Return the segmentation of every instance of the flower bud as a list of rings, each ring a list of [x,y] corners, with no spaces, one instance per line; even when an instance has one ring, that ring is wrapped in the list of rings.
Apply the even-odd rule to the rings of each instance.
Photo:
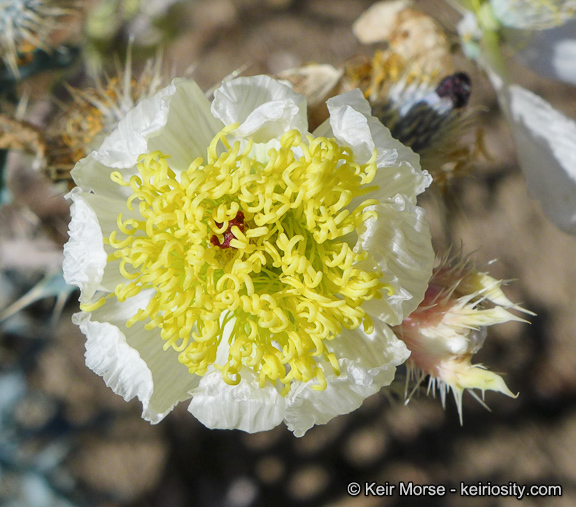
[[[476,389],[497,391],[511,397],[516,397],[508,388],[501,376],[488,370],[480,364],[472,364],[472,358],[483,346],[488,326],[511,321],[524,321],[507,310],[512,309],[532,314],[510,301],[502,291],[502,282],[476,270],[468,258],[457,261],[445,261],[435,268],[423,301],[416,310],[394,330],[412,353],[407,363],[408,371],[407,381],[415,377],[416,385],[407,397],[407,402],[428,375],[428,391],[438,388],[443,406],[445,405],[446,393],[452,390],[462,423],[462,394],[467,389],[480,403],[485,404],[472,390]]]

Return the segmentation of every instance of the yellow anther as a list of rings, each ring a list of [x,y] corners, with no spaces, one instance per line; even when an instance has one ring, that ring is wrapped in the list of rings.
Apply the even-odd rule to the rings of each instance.
[[[96,310],[104,305],[106,301],[106,297],[101,298],[95,302],[90,304],[81,304],[80,307],[81,310],[87,312],[91,312]]]
[[[355,209],[347,209],[352,199],[365,194],[362,186],[371,182],[376,174],[375,154],[367,164],[356,164],[351,148],[339,146],[335,139],[305,137],[292,130],[281,138],[279,147],[270,149],[265,162],[253,155],[253,143],[230,143],[226,138],[238,125],[231,125],[217,134],[208,147],[206,161],[198,158],[178,177],[170,167],[167,155],[157,152],[142,155],[137,165],[138,175],[132,175],[126,183],[118,170],[110,175],[113,182],[132,189],[126,207],[141,216],[124,220],[119,214],[116,227],[107,240],[115,251],[107,260],[116,263],[127,284],[119,284],[113,295],[121,302],[147,289],[153,289],[149,303],[126,322],[130,326],[142,320],[146,329],[160,328],[165,349],[174,349],[192,374],[203,375],[213,365],[221,371],[224,382],[239,384],[243,367],[252,368],[263,387],[268,382],[286,384],[281,393],[288,394],[292,381],[313,382],[315,390],[326,388],[326,367],[339,374],[338,360],[323,343],[339,335],[343,327],[373,329],[372,322],[362,309],[362,302],[382,296],[381,290],[391,288],[380,281],[380,272],[357,269],[357,264],[368,257],[368,252],[355,252],[342,238],[376,215],[369,207],[377,202],[368,199]],[[218,347],[224,342],[229,345],[228,357],[223,364],[214,364]],[[88,308],[104,305],[104,298]]]

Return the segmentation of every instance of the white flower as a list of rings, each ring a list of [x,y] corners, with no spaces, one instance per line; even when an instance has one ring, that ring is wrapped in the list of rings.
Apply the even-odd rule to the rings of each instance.
[[[566,22],[560,26],[531,33],[528,40],[516,31],[507,30],[509,43],[515,50],[515,55],[527,66],[542,76],[559,80],[572,85],[576,85],[576,20]]]
[[[563,115],[543,99],[519,86],[511,84],[500,45],[502,39],[526,45],[526,38],[536,35],[536,40],[547,41],[544,52],[537,51],[534,43],[527,47],[524,60],[532,63],[539,62],[539,70],[547,69],[550,77],[557,77],[576,83],[574,60],[571,56],[576,54],[576,34],[572,31],[576,25],[568,20],[576,16],[575,1],[510,0],[506,1],[481,2],[475,12],[466,12],[458,28],[466,55],[475,58],[486,71],[495,89],[502,109],[510,125],[517,149],[519,162],[527,180],[527,185],[531,195],[540,201],[543,211],[556,226],[571,234],[576,234],[576,121]],[[558,28],[542,29],[556,24]],[[524,9],[514,10],[521,3]]]
[[[576,85],[576,73],[574,63],[576,52],[576,0],[483,0],[473,3],[460,0],[452,0],[464,15],[457,27],[466,55],[470,58],[479,60],[482,65],[490,65],[497,73],[505,67],[497,63],[502,59],[500,52],[500,43],[505,43],[513,49],[516,56],[533,70],[549,78],[561,80]]]
[[[262,76],[228,81],[216,91],[211,105],[195,82],[179,79],[130,111],[99,149],[80,161],[71,173],[78,186],[68,195],[73,204],[69,243],[65,246],[64,272],[67,282],[81,287],[82,312],[73,317],[87,337],[86,364],[103,377],[109,386],[127,400],[137,396],[143,404],[143,418],[158,423],[178,402],[191,399],[189,411],[208,427],[263,431],[284,422],[299,437],[311,427],[358,408],[364,399],[392,381],[396,369],[410,354],[388,327],[399,324],[422,300],[434,261],[429,232],[415,198],[430,184],[430,176],[420,169],[417,155],[393,139],[377,119],[370,116],[370,107],[358,89],[327,101],[331,117],[311,135],[307,134],[306,100],[278,81]]]
[[[517,149],[518,157],[526,179],[527,187],[531,195],[540,201],[543,211],[554,224],[565,232],[576,235],[576,121],[555,110],[548,102],[531,92],[517,85],[512,85],[501,93],[501,103],[507,113]]]

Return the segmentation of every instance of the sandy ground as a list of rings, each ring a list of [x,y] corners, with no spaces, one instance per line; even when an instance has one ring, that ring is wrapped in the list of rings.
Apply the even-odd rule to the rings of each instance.
[[[284,427],[253,436],[236,431],[209,431],[179,406],[163,423],[153,427],[139,418],[140,406],[137,402],[126,403],[108,390],[100,379],[83,365],[84,338],[69,319],[77,304],[70,302],[59,322],[56,334],[36,360],[30,380],[33,389],[57,401],[65,416],[77,430],[72,448],[65,461],[71,479],[83,493],[76,499],[79,505],[124,506],[252,506],[291,505],[355,507],[388,505],[505,506],[517,504],[515,497],[465,498],[450,494],[442,498],[421,498],[348,496],[345,489],[350,482],[441,484],[459,487],[461,481],[468,484],[561,484],[564,492],[560,498],[526,498],[522,505],[575,505],[576,495],[576,315],[571,305],[576,298],[576,239],[557,230],[542,214],[538,204],[528,197],[507,128],[497,111],[495,99],[485,78],[465,61],[461,66],[474,77],[473,105],[483,106],[477,117],[485,128],[488,159],[481,160],[473,173],[453,183],[445,197],[430,195],[421,202],[427,210],[438,250],[459,245],[496,278],[512,280],[505,290],[509,297],[537,314],[528,324],[511,323],[494,327],[476,360],[503,374],[511,390],[519,393],[517,400],[486,393],[490,413],[469,396],[464,398],[464,425],[460,427],[454,402],[449,399],[445,412],[438,401],[421,396],[406,407],[379,394],[370,399],[356,413],[342,416],[296,440]],[[350,31],[351,22],[372,2],[361,0],[238,0],[192,1],[178,19],[178,35],[165,52],[177,75],[194,63],[194,77],[206,89],[236,69],[248,64],[246,74],[273,73],[311,61],[338,64],[370,48],[361,48]],[[536,76],[519,67],[513,70],[519,82],[542,95],[575,118],[574,90]],[[458,17],[440,1],[420,1],[415,4],[434,14],[450,28]],[[42,419],[42,405],[31,401],[24,409]]]

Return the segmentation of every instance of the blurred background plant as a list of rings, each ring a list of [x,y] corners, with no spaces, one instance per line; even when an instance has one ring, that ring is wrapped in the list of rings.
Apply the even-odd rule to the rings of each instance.
[[[516,160],[511,137],[488,78],[461,53],[456,27],[461,15],[441,0],[386,2],[384,18],[378,11],[384,5],[368,0],[87,0],[71,2],[42,0],[0,1],[0,175],[0,504],[12,506],[93,505],[207,506],[310,505],[398,505],[401,499],[350,499],[345,486],[353,480],[454,484],[477,481],[563,484],[563,499],[543,499],[542,505],[571,505],[576,499],[576,317],[571,305],[576,298],[575,239],[559,231],[544,217],[537,203],[529,199]],[[310,124],[322,122],[325,98],[358,85],[372,103],[375,113],[396,135],[422,155],[423,166],[435,174],[434,188],[423,198],[437,253],[462,244],[478,266],[498,279],[517,279],[504,289],[510,299],[537,313],[528,326],[512,321],[490,329],[484,346],[474,358],[507,375],[504,380],[519,399],[486,395],[492,414],[465,395],[463,400],[464,426],[460,428],[457,406],[449,400],[444,413],[439,402],[416,394],[406,408],[393,392],[373,396],[355,413],[340,417],[296,440],[283,428],[256,435],[205,429],[180,407],[158,427],[141,421],[138,403],[125,403],[83,364],[84,338],[69,318],[78,307],[73,289],[63,285],[60,268],[68,221],[68,205],[62,197],[71,185],[68,170],[100,141],[129,108],[167,83],[170,76],[190,73],[208,91],[233,72],[280,74],[315,102]],[[576,117],[573,86],[547,80],[511,59],[507,69],[514,82],[542,96],[567,117]],[[460,505],[460,498],[445,498],[445,505]]]

